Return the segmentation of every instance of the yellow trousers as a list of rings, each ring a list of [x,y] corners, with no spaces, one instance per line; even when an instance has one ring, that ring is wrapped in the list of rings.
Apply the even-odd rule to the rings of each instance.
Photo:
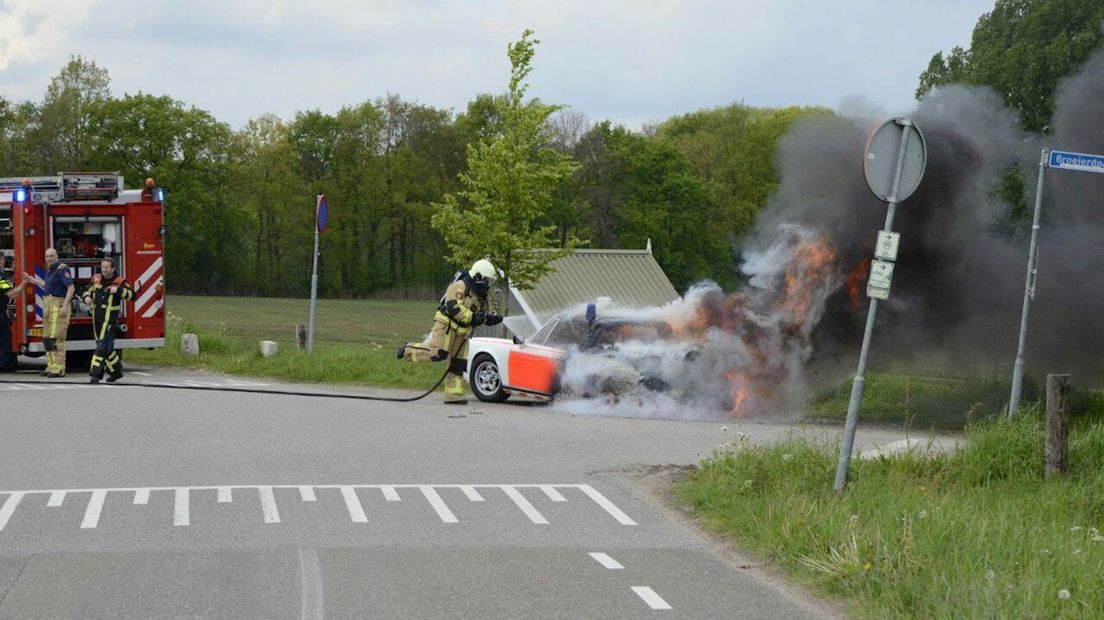
[[[449,402],[464,400],[464,387],[463,377],[468,349],[467,336],[468,328],[458,326],[439,313],[435,320],[432,328],[425,341],[419,344],[407,343],[404,353],[404,360],[418,363],[448,360],[449,372],[444,381],[444,401]]]
[[[65,375],[66,365],[66,357],[65,342],[70,319],[70,307],[64,303],[64,298],[47,296],[44,299],[44,329],[43,338],[54,340],[54,350],[46,352],[47,364],[46,371],[61,375]]]

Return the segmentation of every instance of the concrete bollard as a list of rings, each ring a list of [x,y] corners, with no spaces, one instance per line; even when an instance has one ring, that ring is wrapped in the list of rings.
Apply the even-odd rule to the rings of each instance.
[[[260,349],[261,355],[265,358],[272,358],[277,354],[278,346],[275,341],[267,340],[262,340],[260,343]]]
[[[190,333],[186,333],[181,336],[180,346],[182,354],[189,356],[198,356],[200,352],[198,337],[196,334]]]

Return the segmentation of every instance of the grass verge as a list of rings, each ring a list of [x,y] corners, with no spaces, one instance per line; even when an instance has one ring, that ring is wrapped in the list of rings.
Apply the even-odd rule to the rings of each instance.
[[[1010,392],[1010,378],[1006,376],[936,376],[917,373],[868,373],[861,408],[860,422],[929,430],[960,430],[972,423],[991,417],[993,412],[1006,410]],[[851,391],[851,380],[847,379],[836,388],[816,393],[805,407],[805,418],[811,421],[838,422],[845,419]],[[1104,391],[1074,387],[1071,397],[1071,415],[1081,417],[1104,414]],[[1040,406],[1036,401],[1042,397],[1041,381],[1029,375],[1025,377],[1023,399],[1025,407],[1037,412]]]
[[[129,363],[204,369],[233,374],[273,378],[297,382],[357,383],[383,387],[427,389],[445,372],[442,365],[413,365],[395,360],[395,347],[408,340],[420,340],[432,320],[434,304],[429,302],[341,300],[322,300],[318,301],[316,347],[313,355],[297,350],[293,325],[307,322],[309,302],[305,300],[246,298],[189,297],[174,296],[165,304],[169,309],[165,347],[154,350],[132,350],[124,353]],[[182,333],[195,333],[199,336],[201,354],[197,357],[181,355],[179,345]],[[279,344],[279,354],[267,360],[260,355],[258,343],[263,339],[274,340]]]
[[[842,599],[855,616],[870,618],[972,618],[989,617],[1076,618],[1098,617],[1104,607],[1104,489],[1104,425],[1097,416],[1079,419],[1070,433],[1070,473],[1060,480],[1043,478],[1043,426],[1038,416],[1025,416],[1013,422],[997,419],[968,427],[966,448],[927,459],[914,455],[853,461],[852,480],[844,494],[835,493],[831,487],[839,447],[798,436],[771,447],[752,447],[739,440],[716,453],[677,487],[677,494],[707,528],[772,561],[815,590]]]

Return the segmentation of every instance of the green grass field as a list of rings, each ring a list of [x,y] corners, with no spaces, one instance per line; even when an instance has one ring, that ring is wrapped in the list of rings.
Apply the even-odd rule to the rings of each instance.
[[[294,327],[296,323],[307,324],[309,315],[309,301],[302,299],[172,296],[167,299],[168,329],[165,347],[154,351],[135,350],[126,352],[126,359],[132,363],[207,369],[236,374],[270,377],[301,382],[358,383],[375,386],[427,389],[445,372],[440,364],[415,365],[399,362],[394,353],[397,346],[405,341],[420,341],[431,325],[435,306],[432,302],[349,300],[319,300],[317,308],[316,350],[312,356],[296,348]],[[201,356],[190,357],[180,354],[180,335],[187,332],[199,334]],[[275,340],[279,346],[279,355],[269,360],[259,355],[259,340]]]
[[[739,440],[708,459],[678,487],[678,495],[706,527],[784,570],[816,592],[842,600],[856,618],[1099,618],[1104,610],[1104,426],[1101,407],[1091,416],[1079,419],[1070,432],[1070,474],[1061,480],[1043,478],[1043,431],[1040,415],[1027,415],[1012,423],[1000,419],[970,427],[966,449],[927,460],[918,456],[853,461],[852,481],[842,494],[831,490],[839,446],[800,438],[770,447],[753,447]]]

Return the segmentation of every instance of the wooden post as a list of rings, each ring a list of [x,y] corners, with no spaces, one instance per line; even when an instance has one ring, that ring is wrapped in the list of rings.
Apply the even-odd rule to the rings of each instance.
[[[307,330],[303,324],[295,324],[295,332],[298,349],[302,350],[306,348],[307,340]]]
[[[1070,387],[1069,382],[1070,374],[1048,374],[1046,384],[1046,438],[1045,451],[1046,473],[1047,477],[1066,473],[1068,466],[1068,432]]]

